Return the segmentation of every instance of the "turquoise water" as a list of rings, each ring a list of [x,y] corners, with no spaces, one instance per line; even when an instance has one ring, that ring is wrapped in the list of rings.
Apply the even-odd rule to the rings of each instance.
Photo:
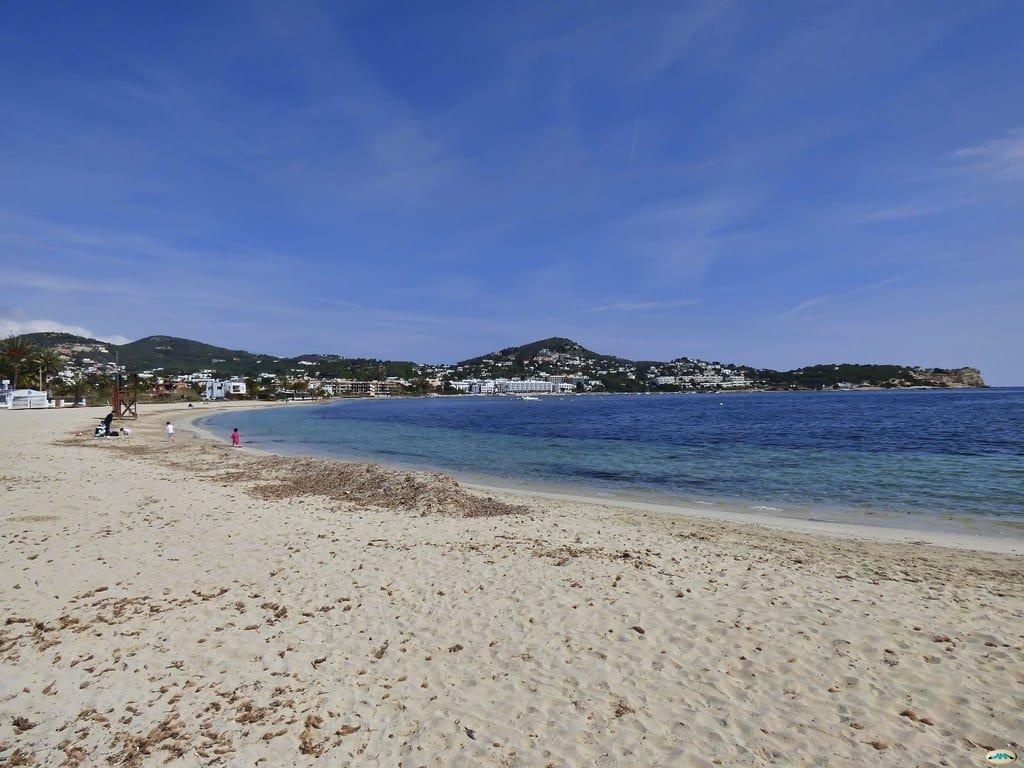
[[[247,445],[279,453],[374,461],[391,466],[446,471],[461,478],[501,486],[547,489],[584,495],[677,504],[706,504],[755,513],[863,522],[916,528],[997,529],[1024,536],[1024,389],[1013,389],[808,393],[740,393],[725,395],[568,396],[522,401],[511,398],[464,397],[355,400],[298,408],[264,409],[207,417],[200,425],[226,437],[238,425]]]

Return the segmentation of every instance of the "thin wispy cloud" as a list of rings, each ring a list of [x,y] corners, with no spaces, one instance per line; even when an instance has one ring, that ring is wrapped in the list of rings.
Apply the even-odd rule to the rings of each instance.
[[[975,146],[962,147],[953,152],[954,168],[959,171],[985,175],[991,179],[1003,181],[1019,181],[1024,179],[1024,128],[1016,128],[1004,136],[989,139]]]
[[[682,299],[678,300],[658,301],[622,301],[592,308],[590,312],[646,312],[663,310],[696,305],[701,302],[694,299]]]
[[[151,5],[67,7],[59,15],[19,13],[0,26],[0,84],[9,118],[0,123],[0,178],[17,181],[0,188],[0,303],[5,315],[135,337],[161,332],[274,353],[325,351],[407,359],[467,357],[514,343],[572,332],[599,350],[633,345],[647,357],[695,354],[742,361],[771,349],[783,357],[805,350],[808,316],[846,327],[830,335],[836,345],[852,345],[858,325],[885,317],[902,331],[869,335],[880,359],[929,343],[945,316],[931,296],[947,291],[979,296],[1023,278],[1024,127],[1017,106],[1024,75],[1024,20],[1013,3],[843,5],[690,0],[625,8],[621,3],[411,6],[399,15],[368,3],[304,3],[294,7],[247,1],[159,18]],[[1024,369],[995,351],[977,361],[972,338],[996,338],[999,328],[980,328],[930,346],[979,365]],[[979,298],[961,314],[987,318],[987,303]],[[665,318],[686,313],[686,332]],[[912,314],[921,324],[900,324],[896,312]]]
[[[880,223],[897,222],[934,216],[948,209],[949,205],[930,204],[932,205],[905,205],[876,209],[863,215],[860,220],[867,223]]]
[[[811,308],[825,304],[833,299],[831,296],[819,296],[804,301],[784,312],[782,316],[792,316],[802,313]]]
[[[902,282],[907,278],[904,276],[895,276],[886,278],[870,284],[854,288],[849,291],[850,294],[861,294],[874,292]]]
[[[650,293],[668,284],[688,293],[699,290],[718,261],[728,254],[741,237],[735,230],[739,222],[757,208],[757,203],[750,192],[740,194],[717,190],[691,199],[667,201],[635,211],[615,227],[612,241],[620,252],[629,254],[633,271],[646,282],[639,290]]]
[[[109,280],[101,280],[68,276],[52,272],[33,272],[14,269],[6,272],[4,278],[9,287],[23,291],[33,289],[56,294],[79,294],[99,295],[112,289]]]
[[[962,147],[926,158],[920,165],[903,167],[900,187],[905,200],[876,207],[859,204],[841,206],[835,220],[844,224],[899,224],[952,215],[959,209],[981,206],[1013,204],[1022,199],[1020,182],[1024,180],[1024,128],[1017,128],[1002,136],[984,139],[973,145]]]
[[[836,303],[853,296],[857,296],[859,300],[863,301],[865,296],[901,282],[906,278],[902,276],[894,276],[867,284],[853,287],[840,293],[821,295],[805,300],[788,310],[782,313],[783,318],[801,314],[813,308],[832,303]]]

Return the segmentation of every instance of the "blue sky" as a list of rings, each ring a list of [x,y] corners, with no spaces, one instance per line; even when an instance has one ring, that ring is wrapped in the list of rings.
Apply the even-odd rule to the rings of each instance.
[[[703,358],[785,369],[821,362],[890,362],[945,367],[975,365],[993,385],[1024,385],[1024,3],[1020,2],[588,2],[4,3],[0,13],[0,334],[59,329],[117,341],[164,333],[278,356],[317,352],[446,363],[551,335],[569,336],[595,351],[640,359]]]

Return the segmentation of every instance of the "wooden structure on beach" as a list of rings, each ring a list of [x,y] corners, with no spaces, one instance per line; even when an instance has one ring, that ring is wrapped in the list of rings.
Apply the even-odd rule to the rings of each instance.
[[[116,373],[112,394],[112,410],[115,417],[120,420],[127,419],[137,419],[138,387],[138,377],[136,373],[126,377]]]

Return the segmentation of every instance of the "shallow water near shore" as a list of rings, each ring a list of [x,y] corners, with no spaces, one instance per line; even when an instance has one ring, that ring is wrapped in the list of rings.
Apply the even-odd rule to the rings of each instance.
[[[412,398],[344,401],[301,408],[264,409],[203,417],[198,424],[226,437],[237,425],[247,445],[276,453],[371,461],[394,467],[441,470],[480,484],[674,505],[709,506],[748,514],[933,530],[1024,536],[1024,388],[978,390],[571,396],[528,401],[488,397]]]

